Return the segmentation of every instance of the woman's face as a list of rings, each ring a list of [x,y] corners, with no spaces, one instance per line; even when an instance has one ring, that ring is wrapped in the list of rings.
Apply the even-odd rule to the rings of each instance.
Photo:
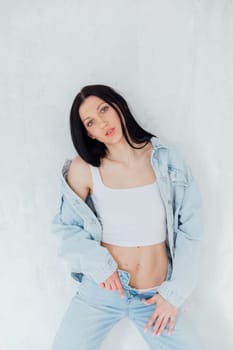
[[[97,139],[97,140],[106,144],[109,143],[114,143],[122,138],[123,134],[121,125],[119,117],[115,110],[106,102],[100,98],[96,96],[89,96],[80,106],[79,110],[79,114],[82,122],[90,137]],[[111,128],[114,128],[113,132],[109,134]],[[117,105],[114,104],[118,110],[122,114]]]

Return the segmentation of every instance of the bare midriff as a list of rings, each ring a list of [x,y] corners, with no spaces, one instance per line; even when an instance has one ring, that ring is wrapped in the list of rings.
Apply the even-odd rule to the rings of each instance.
[[[134,288],[141,289],[151,288],[160,285],[165,279],[166,281],[168,266],[168,258],[165,241],[157,244],[143,246],[129,247],[125,247],[109,244],[110,243],[101,242],[101,245],[107,248],[110,253],[116,261],[118,265],[118,269],[124,270],[129,272],[131,277],[129,283],[130,286]]]

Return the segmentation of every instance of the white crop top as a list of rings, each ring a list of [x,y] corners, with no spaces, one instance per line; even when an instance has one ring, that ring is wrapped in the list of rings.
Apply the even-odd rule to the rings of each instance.
[[[164,241],[166,237],[166,220],[165,209],[160,194],[157,181],[151,184],[136,187],[121,189],[114,189],[104,185],[98,168],[89,164],[91,170],[93,186],[93,193],[91,194],[97,213],[102,224],[103,231],[102,242],[108,243],[121,246],[142,246],[155,244]]]

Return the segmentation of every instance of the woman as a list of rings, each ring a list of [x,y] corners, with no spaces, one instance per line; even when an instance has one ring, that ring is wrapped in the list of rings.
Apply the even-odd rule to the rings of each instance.
[[[59,210],[53,221],[53,230],[60,238],[60,254],[70,263],[72,277],[81,283],[66,312],[53,342],[53,350],[88,350],[99,349],[105,336],[116,323],[127,316],[135,325],[151,349],[202,349],[197,336],[185,316],[180,307],[194,289],[198,277],[201,246],[203,239],[203,227],[201,198],[190,168],[187,163],[174,148],[164,144],[158,137],[144,130],[134,119],[124,98],[112,88],[104,85],[90,85],[82,88],[76,97],[71,108],[70,123],[72,140],[78,156],[72,160],[67,160],[62,168],[61,199]]]

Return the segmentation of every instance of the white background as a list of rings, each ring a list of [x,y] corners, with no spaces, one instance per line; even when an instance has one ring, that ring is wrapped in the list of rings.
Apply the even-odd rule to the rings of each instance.
[[[1,121],[0,136],[1,168],[0,195],[0,227],[1,233],[0,256],[0,297],[1,303],[0,320],[1,348],[7,350],[50,350],[53,338],[65,311],[77,287],[77,283],[70,277],[66,263],[57,256],[57,240],[51,233],[50,222],[59,205],[60,173],[64,160],[75,156],[69,132],[69,113],[72,101],[83,85],[102,83],[117,89],[126,99],[135,117],[143,126],[166,142],[177,147],[190,164],[202,194],[205,212],[206,246],[199,283],[194,293],[185,307],[185,311],[193,320],[207,350],[232,349],[233,301],[232,217],[233,203],[232,121],[233,87],[233,2],[229,0],[208,0],[108,1],[53,0],[39,1],[1,1],[0,20],[1,45],[0,84]],[[132,324],[126,318],[115,326],[104,341],[102,349],[129,349],[142,350],[148,348]]]

